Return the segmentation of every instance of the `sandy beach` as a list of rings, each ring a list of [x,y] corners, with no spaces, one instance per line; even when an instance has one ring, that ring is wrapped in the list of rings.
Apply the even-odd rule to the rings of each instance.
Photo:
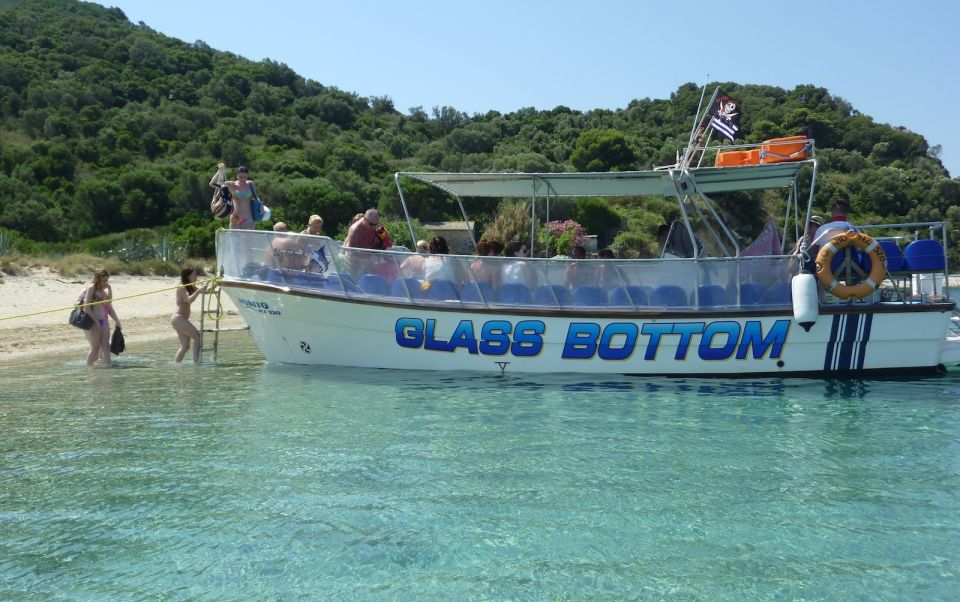
[[[67,323],[70,308],[90,278],[86,277],[67,277],[45,270],[38,270],[26,275],[10,276],[5,274],[0,287],[0,363],[22,360],[40,354],[84,353],[89,346],[82,332]],[[169,341],[171,357],[175,352],[179,344],[175,333],[169,323],[169,319],[175,308],[173,287],[178,284],[178,277],[166,277],[115,275],[110,278],[115,300],[113,305],[120,319],[128,349],[139,342],[162,340]],[[245,324],[227,295],[221,295],[224,314],[220,322],[220,329],[243,328]],[[200,298],[194,303],[191,320],[200,328]],[[212,328],[215,324],[208,317],[203,327]]]

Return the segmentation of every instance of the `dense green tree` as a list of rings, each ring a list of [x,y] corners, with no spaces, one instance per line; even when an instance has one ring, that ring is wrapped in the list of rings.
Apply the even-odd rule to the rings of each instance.
[[[570,158],[572,164],[579,171],[619,171],[636,169],[636,155],[629,145],[623,132],[618,130],[608,128],[587,130],[580,135]]]
[[[218,223],[209,217],[210,189],[205,185],[219,160],[231,167],[249,164],[261,194],[277,215],[299,225],[312,213],[324,215],[330,233],[339,230],[356,212],[376,204],[388,219],[402,214],[393,172],[426,170],[540,172],[627,170],[671,164],[685,145],[701,99],[701,87],[686,82],[666,99],[637,98],[621,109],[601,108],[583,112],[560,106],[543,111],[530,107],[469,115],[447,105],[398,112],[389,97],[364,97],[304,78],[284,64],[269,60],[254,62],[198,42],[186,43],[129,22],[122,11],[75,0],[25,0],[0,3],[0,227],[18,231],[22,239],[64,244],[139,227],[189,230],[182,243],[200,249],[195,239]],[[742,104],[741,137],[749,143],[796,133],[815,136],[820,166],[815,210],[825,214],[834,196],[850,197],[859,219],[954,219],[960,198],[960,183],[943,169],[938,150],[914,132],[877,123],[825,89],[808,83],[788,90],[772,86],[715,82]],[[656,225],[676,218],[676,199],[586,201],[591,215],[576,215],[577,203],[554,202],[551,218],[576,218],[596,234],[615,219],[604,207],[613,210],[626,229],[612,244],[625,255],[648,254]],[[717,196],[722,210],[747,237],[784,206],[778,196],[761,194]],[[417,182],[406,182],[407,200],[415,214],[428,221],[460,218],[453,197]],[[497,202],[471,202],[472,217],[491,224]]]

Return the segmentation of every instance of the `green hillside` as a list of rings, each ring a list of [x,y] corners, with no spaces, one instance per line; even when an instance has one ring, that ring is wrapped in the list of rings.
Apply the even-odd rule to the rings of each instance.
[[[301,226],[312,213],[322,214],[329,233],[336,233],[355,213],[373,205],[394,214],[399,204],[391,175],[398,170],[491,171],[547,171],[632,169],[672,163],[687,134],[700,97],[699,86],[685,83],[668,99],[637,99],[624,108],[577,111],[561,106],[545,111],[523,108],[511,113],[466,114],[451,107],[396,109],[389,97],[366,98],[301,77],[285,65],[268,60],[256,62],[197,43],[187,43],[129,22],[122,11],[73,0],[30,0],[0,3],[0,226],[35,241],[68,242],[141,227],[209,233],[217,226],[209,214],[209,180],[220,160],[231,166],[247,163],[275,217]],[[810,85],[790,89],[722,82],[725,91],[739,100],[745,112],[741,130],[748,143],[784,135],[809,134],[816,138],[822,165],[817,204],[823,212],[837,193],[849,197],[859,221],[927,220],[960,217],[960,180],[951,179],[922,135],[877,123],[825,89]],[[620,235],[619,246],[642,248],[652,238],[652,228],[672,210],[668,204],[640,209],[623,202],[615,208],[631,230]],[[733,217],[755,232],[762,223],[766,197],[751,197]],[[428,203],[427,220],[457,214],[448,201],[419,188],[412,193]]]

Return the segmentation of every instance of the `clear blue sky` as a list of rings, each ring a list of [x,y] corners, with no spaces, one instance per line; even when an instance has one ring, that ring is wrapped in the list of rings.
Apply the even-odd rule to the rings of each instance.
[[[666,98],[683,83],[705,80],[772,85],[790,89],[799,84],[823,86],[878,122],[909,128],[942,148],[941,158],[953,177],[960,176],[960,0],[875,1],[837,0],[702,2],[524,0],[468,2],[421,0],[371,2],[361,0],[315,1],[100,0],[100,4],[120,7],[133,23],[141,21],[160,33],[190,42],[202,40],[212,47],[258,61],[267,58],[286,64],[304,77],[364,96],[390,96],[399,111],[447,105],[471,114],[494,109],[505,112],[531,106],[545,110],[562,104],[578,110],[624,108],[633,98]]]

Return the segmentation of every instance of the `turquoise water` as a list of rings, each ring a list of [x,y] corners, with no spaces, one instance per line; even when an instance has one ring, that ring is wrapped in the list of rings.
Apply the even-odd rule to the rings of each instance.
[[[267,366],[245,332],[227,335],[217,366],[173,366],[174,340],[135,350],[112,369],[86,369],[79,355],[0,366],[0,600],[186,599],[593,600],[656,599],[951,600],[960,593],[960,373],[913,380],[726,380],[448,375]]]

